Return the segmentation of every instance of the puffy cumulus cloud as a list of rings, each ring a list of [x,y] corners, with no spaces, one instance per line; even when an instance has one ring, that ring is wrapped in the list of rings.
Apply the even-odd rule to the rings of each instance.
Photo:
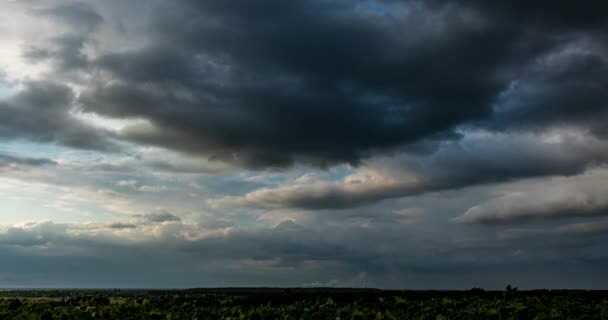
[[[345,209],[373,203],[387,199],[415,195],[427,192],[454,189],[480,184],[512,181],[518,179],[545,176],[575,175],[608,161],[608,143],[593,136],[577,130],[559,130],[541,134],[497,134],[485,132],[470,133],[461,140],[441,144],[434,153],[418,155],[404,154],[395,157],[374,159],[365,165],[356,169],[339,182],[328,179],[301,179],[276,187],[269,187],[256,190],[243,195],[211,199],[210,203],[215,206],[290,207],[310,209]]]
[[[523,187],[521,191],[516,191],[488,201],[470,208],[462,215],[456,218],[455,221],[465,223],[504,224],[510,224],[533,219],[553,219],[604,215],[608,213],[608,191],[605,186],[605,182],[608,177],[605,169],[590,170],[583,175],[565,178],[555,178],[546,180],[543,184],[529,188]],[[585,228],[582,224],[577,227],[573,226],[573,230],[581,230]]]

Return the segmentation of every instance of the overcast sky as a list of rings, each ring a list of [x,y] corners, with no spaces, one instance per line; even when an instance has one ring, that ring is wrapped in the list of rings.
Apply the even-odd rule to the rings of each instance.
[[[442,0],[103,0],[0,0],[0,287],[189,287],[212,286],[362,286],[419,289],[503,288],[507,283],[522,288],[608,288],[608,1]]]

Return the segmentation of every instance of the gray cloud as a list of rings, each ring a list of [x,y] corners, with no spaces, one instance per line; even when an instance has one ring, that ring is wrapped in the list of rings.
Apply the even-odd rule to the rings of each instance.
[[[57,20],[62,23],[68,24],[72,29],[84,32],[90,32],[97,28],[105,19],[96,12],[94,8],[84,3],[66,3],[53,7],[41,9],[35,9],[34,12],[41,16]]]
[[[125,229],[133,229],[137,227],[136,225],[128,223],[113,223],[108,225],[108,227],[111,229],[120,229],[118,230]]]
[[[608,214],[608,191],[605,187],[606,172],[601,171],[592,171],[584,175],[568,178],[554,179],[543,185],[530,190],[517,191],[488,201],[471,208],[462,215],[455,219],[455,221],[465,223],[500,224],[511,224],[534,219],[551,219],[596,216]]]
[[[74,94],[70,88],[64,85],[48,81],[31,81],[24,84],[25,88],[13,96],[0,101],[0,138],[7,139],[24,139],[36,142],[53,143],[58,143],[75,148],[100,150],[105,151],[118,150],[118,146],[109,139],[110,133],[90,127],[72,116],[70,112],[73,104]]]
[[[580,19],[585,15],[593,18],[606,9],[598,3],[584,9],[570,9],[563,3],[541,11],[536,5],[503,3],[488,4],[477,1],[379,1],[375,11],[358,2],[293,1],[288,4],[273,0],[246,6],[240,2],[184,1],[170,3],[156,2],[146,6],[147,18],[133,24],[140,26],[132,37],[145,37],[146,41],[123,50],[97,45],[93,55],[84,54],[84,44],[109,39],[96,34],[102,24],[116,19],[103,17],[95,10],[117,16],[116,4],[90,6],[73,4],[44,9],[35,12],[75,29],[52,38],[50,48],[33,48],[25,54],[33,60],[52,57],[59,70],[81,71],[90,76],[77,102],[85,111],[116,118],[146,119],[149,124],[126,127],[120,134],[121,139],[144,145],[153,145],[205,157],[212,160],[254,168],[281,167],[302,163],[324,167],[341,163],[357,164],[375,155],[406,148],[421,141],[455,139],[454,129],[463,126],[479,126],[493,130],[531,128],[541,131],[553,125],[577,125],[600,134],[603,94],[606,54],[601,30],[607,25],[599,19]]]
[[[454,189],[485,183],[506,182],[518,179],[543,176],[579,174],[590,168],[608,161],[608,143],[578,132],[558,131],[545,136],[529,135],[511,135],[480,133],[481,137],[468,137],[463,140],[444,144],[435,152],[429,155],[403,155],[399,157],[373,161],[339,182],[327,181],[314,181],[310,183],[295,183],[277,187],[260,189],[249,193],[241,197],[231,197],[210,200],[213,205],[231,205],[262,207],[292,207],[310,209],[344,209],[369,204],[387,199],[415,195],[427,192]]]
[[[50,20],[67,29],[63,32],[59,31],[48,39],[48,43],[44,44],[27,42],[23,52],[23,57],[30,62],[35,63],[43,61],[51,60],[56,68],[55,72],[57,77],[59,72],[66,71],[87,71],[89,60],[84,50],[86,44],[92,42],[92,34],[104,21],[103,17],[89,4],[75,2],[77,3],[70,3],[60,4],[54,7],[38,8],[31,10],[38,18]]]
[[[143,215],[142,218],[144,221],[152,223],[174,222],[178,222],[181,221],[181,218],[177,216],[165,211],[160,211],[162,212],[155,213],[151,213]]]
[[[607,234],[606,233],[608,230],[608,221],[604,220],[600,221],[588,222],[581,223],[571,224],[560,226],[559,231],[567,234],[582,235]]]
[[[506,1],[502,0],[489,2],[481,0],[458,0],[454,1],[436,0],[430,2],[439,5],[450,5],[455,3],[479,10],[495,19],[533,26],[539,28],[546,28],[552,30],[556,29],[561,31],[566,30],[593,30],[597,28],[599,32],[607,24],[603,17],[608,11],[608,7],[605,3],[598,1],[589,3],[581,6],[575,5],[566,0],[551,1],[547,0],[536,1],[533,3],[523,0]]]
[[[110,72],[117,81],[91,86],[80,100],[86,110],[113,117],[146,118],[153,126],[129,128],[123,132],[123,138],[140,143],[156,145],[251,167],[286,166],[298,161],[321,166],[344,162],[356,163],[380,150],[392,150],[451,130],[457,125],[486,118],[492,113],[492,105],[513,79],[502,75],[516,74],[532,60],[556,47],[562,41],[547,31],[527,32],[526,27],[487,19],[466,6],[447,6],[441,10],[414,3],[407,10],[396,8],[386,15],[364,10],[355,3],[339,2],[334,3],[294,1],[289,4],[269,0],[252,6],[230,1],[220,5],[210,1],[182,1],[153,20],[155,40],[145,48],[103,55],[94,62],[97,68]]]
[[[462,246],[450,240],[432,241],[402,232],[352,227],[305,226],[286,221],[272,228],[236,229],[196,239],[186,239],[186,233],[195,230],[184,225],[179,229],[144,242],[128,240],[142,236],[140,229],[125,229],[125,238],[100,233],[95,229],[86,234],[82,226],[39,223],[11,227],[10,231],[0,231],[1,258],[6,262],[3,266],[4,273],[0,274],[5,284],[24,286],[35,282],[40,286],[57,286],[61,284],[85,286],[122,287],[136,286],[151,287],[179,287],[233,285],[257,285],[264,284],[296,286],[311,283],[346,282],[364,272],[369,285],[390,288],[468,288],[472,279],[486,283],[486,287],[501,288],[505,281],[518,279],[517,284],[527,281],[522,287],[547,286],[553,288],[568,284],[554,279],[573,279],[569,277],[554,277],[573,271],[571,264],[558,264],[548,275],[542,265],[558,261],[566,256],[586,263],[576,267],[594,275],[595,285],[585,282],[584,278],[575,278],[579,284],[587,284],[594,288],[603,285],[607,280],[600,271],[603,265],[593,261],[587,249],[567,250],[563,248],[558,259],[555,244],[528,244],[514,239],[489,248],[485,246]],[[535,255],[529,255],[527,249],[534,250]],[[523,266],[529,271],[521,274]],[[142,270],[141,265],[150,266]]]
[[[68,226],[64,224],[57,224],[47,221],[43,222],[30,222],[17,226],[12,226],[0,233],[0,245],[19,246],[26,247],[46,245],[51,242],[63,239]]]
[[[0,192],[10,203],[7,221],[18,219],[25,202],[41,193],[40,213],[22,213],[30,217],[45,217],[59,211],[73,218],[85,209],[92,224],[33,222],[0,226],[0,283],[7,286],[106,287],[356,284],[364,274],[372,286],[422,288],[466,288],[477,285],[501,289],[507,281],[522,287],[606,287],[605,222],[592,220],[608,212],[605,165],[608,158],[606,114],[608,5],[598,2],[578,6],[567,1],[389,0],[370,1],[276,0],[247,1],[179,0],[98,1],[81,4],[60,0],[51,2],[23,1],[7,4],[6,20],[30,15],[27,25],[12,21],[1,26],[0,46],[7,49],[7,90],[0,88],[0,139],[13,142],[30,141],[86,150],[42,149],[35,154],[0,154],[0,168],[26,167],[37,174],[8,174]],[[75,117],[74,112],[90,115],[105,131]],[[14,38],[20,38],[22,62],[17,56]],[[118,154],[100,156],[98,151],[123,151]],[[19,194],[31,184],[33,194]]]
[[[591,38],[583,38],[543,57],[534,63],[524,72],[520,78],[514,81],[510,89],[506,90],[496,106],[496,111],[487,125],[504,130],[522,129],[543,130],[550,126],[559,126],[578,125],[601,135],[603,124],[608,117],[608,94],[602,89],[608,85],[608,48],[604,40],[599,44]]]
[[[36,167],[45,166],[52,166],[57,164],[56,162],[50,159],[40,158],[34,158],[17,156],[6,154],[0,153],[0,168],[4,168],[16,166]]]
[[[101,163],[96,163],[91,165],[86,168],[87,171],[97,172],[120,173],[126,173],[135,171],[135,169],[127,165],[121,164],[114,164],[110,163],[100,162]]]

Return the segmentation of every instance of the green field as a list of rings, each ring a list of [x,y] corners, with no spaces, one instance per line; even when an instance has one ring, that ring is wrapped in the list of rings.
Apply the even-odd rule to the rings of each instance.
[[[385,291],[369,289],[272,289],[256,288],[242,289],[153,290],[34,290],[0,291],[0,319],[175,319],[350,319],[495,319],[499,320],[516,319],[608,319],[608,291],[519,291],[512,289],[505,291],[485,291],[477,289],[466,291]]]

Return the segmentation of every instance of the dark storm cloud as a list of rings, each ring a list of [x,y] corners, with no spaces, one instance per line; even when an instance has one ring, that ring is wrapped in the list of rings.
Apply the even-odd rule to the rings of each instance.
[[[104,150],[116,150],[117,146],[107,139],[109,133],[89,127],[69,114],[73,104],[74,94],[70,88],[64,85],[49,81],[31,81],[24,83],[24,89],[13,96],[0,101],[0,139],[25,139],[36,142],[53,142],[76,148]]]
[[[566,0],[543,0],[539,1],[511,0],[484,1],[482,0],[431,0],[432,3],[440,5],[452,5],[457,4],[467,6],[481,11],[496,18],[503,19],[510,22],[524,24],[528,26],[563,29],[568,30],[602,28],[608,25],[605,17],[608,12],[608,5],[604,1],[596,0],[586,1],[583,3],[576,3]]]
[[[452,130],[460,126],[481,126],[492,130],[531,129],[542,131],[549,125],[577,125],[602,134],[601,120],[593,119],[595,114],[604,114],[606,57],[603,14],[607,5],[597,2],[575,5],[566,2],[531,4],[520,1],[378,1],[371,10],[368,3],[348,1],[289,1],[268,0],[254,3],[181,0],[173,2],[153,2],[141,8],[147,14],[128,28],[142,33],[129,34],[146,40],[139,45],[107,48],[95,33],[104,22],[117,22],[103,17],[91,6],[73,4],[35,10],[36,14],[70,27],[50,39],[50,47],[30,46],[23,54],[34,61],[52,59],[60,71],[83,71],[92,76],[78,102],[87,111],[118,118],[147,119],[151,124],[127,127],[120,138],[146,145],[154,145],[249,167],[284,167],[298,162],[323,166],[346,162],[355,164],[378,153],[400,150],[429,139],[457,139]],[[99,43],[96,55],[83,54],[86,43]],[[103,14],[116,14],[116,9],[99,9],[117,3],[96,6]]]
[[[527,62],[555,47],[559,41],[551,34],[527,31],[519,25],[495,22],[465,7],[451,6],[441,10],[416,4],[384,14],[365,9],[354,2],[289,1],[267,1],[246,4],[241,1],[181,1],[161,8],[162,14],[153,19],[150,44],[141,49],[106,54],[94,61],[97,68],[110,72],[117,81],[101,83],[88,89],[80,100],[86,110],[114,117],[146,118],[154,126],[133,128],[123,131],[124,138],[146,144],[152,144],[254,167],[290,165],[296,161],[324,166],[342,162],[356,163],[375,152],[393,149],[450,131],[457,125],[485,118],[491,114],[493,103],[510,82],[509,74],[516,72]]]
[[[608,96],[604,89],[608,83],[608,39],[606,35],[608,28],[608,22],[605,18],[608,13],[608,4],[602,1],[589,1],[581,4],[568,1],[480,1],[476,0],[446,1],[431,1],[440,7],[458,5],[476,10],[489,19],[494,19],[498,24],[506,23],[523,27],[530,33],[540,33],[560,43],[556,48],[528,62],[521,70],[512,74],[510,86],[497,99],[495,113],[483,123],[492,129],[503,130],[523,129],[541,131],[551,126],[579,126],[590,130],[597,135],[605,137],[605,121],[608,117]]]
[[[559,126],[578,125],[589,129],[600,136],[605,127],[605,123],[608,118],[608,94],[605,89],[608,85],[608,47],[594,47],[592,42],[588,39],[563,48],[532,65],[505,93],[498,105],[495,114],[488,122],[489,126],[503,130],[529,128],[539,130],[552,125]]]

